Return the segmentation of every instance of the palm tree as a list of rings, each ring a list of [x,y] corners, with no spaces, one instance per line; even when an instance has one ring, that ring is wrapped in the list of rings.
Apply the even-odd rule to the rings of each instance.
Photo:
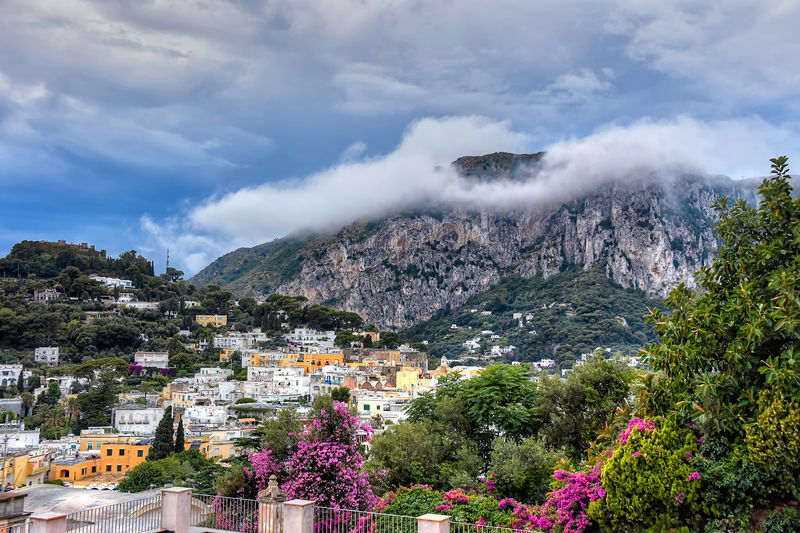
[[[20,397],[21,399],[21,405],[23,412],[23,418],[29,416],[29,410],[33,407],[34,403],[34,399],[31,393],[26,391],[26,392],[21,393]]]
[[[73,417],[77,420],[80,413],[80,406],[76,397],[69,397],[66,402],[65,411],[69,417],[67,426],[71,428]]]

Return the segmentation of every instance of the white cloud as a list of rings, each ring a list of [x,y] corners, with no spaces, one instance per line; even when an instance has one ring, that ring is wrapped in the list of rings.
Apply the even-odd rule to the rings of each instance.
[[[528,136],[512,129],[509,123],[473,116],[418,120],[410,125],[397,147],[387,155],[348,161],[299,180],[248,187],[220,197],[213,197],[187,212],[184,225],[172,221],[160,226],[148,218],[143,220],[143,228],[164,246],[177,247],[188,259],[187,270],[193,272],[221,251],[258,244],[296,231],[333,231],[357,219],[382,216],[402,208],[433,204],[455,205],[469,208],[500,207],[528,207],[591,189],[610,180],[636,178],[653,174],[665,177],[688,172],[700,174],[728,173],[734,177],[764,175],[776,146],[789,147],[793,137],[790,131],[774,127],[756,118],[706,122],[683,116],[667,121],[640,120],[627,125],[609,125],[586,137],[561,141],[548,147],[537,176],[528,181],[500,180],[481,182],[459,176],[448,164],[461,156],[503,151],[517,152],[531,149]],[[354,153],[362,150],[356,143]]]
[[[787,97],[796,98],[800,80],[800,40],[796,39],[797,23],[800,18],[800,3],[792,0],[713,2],[696,2],[688,0],[664,0],[658,1],[639,0],[619,4],[606,23],[606,29],[628,40],[626,50],[630,56],[668,74],[683,78],[702,87],[707,95],[720,99],[742,99],[751,102],[764,102]]]

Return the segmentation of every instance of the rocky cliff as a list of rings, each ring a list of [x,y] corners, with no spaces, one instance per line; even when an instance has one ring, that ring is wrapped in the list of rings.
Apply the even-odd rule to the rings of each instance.
[[[694,272],[713,257],[716,241],[712,230],[716,218],[711,206],[720,194],[754,200],[755,185],[722,178],[680,177],[665,183],[646,180],[608,183],[589,193],[560,204],[532,206],[528,209],[399,213],[378,221],[356,223],[334,235],[286,238],[223,256],[195,276],[196,284],[214,283],[244,296],[275,292],[304,295],[314,302],[323,302],[362,314],[367,320],[383,327],[404,328],[429,318],[440,309],[460,306],[469,298],[483,292],[513,273],[525,278],[553,276],[572,264],[582,265],[586,269],[600,263],[608,277],[623,287],[640,289],[650,296],[661,297],[680,282],[692,285]],[[519,164],[539,160],[537,155],[495,154],[458,160],[467,175],[515,174]]]

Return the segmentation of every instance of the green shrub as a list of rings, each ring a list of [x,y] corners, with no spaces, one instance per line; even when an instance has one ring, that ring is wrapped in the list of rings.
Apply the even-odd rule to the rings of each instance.
[[[765,392],[759,397],[759,409],[755,424],[745,426],[747,450],[752,462],[764,469],[774,469],[783,489],[790,493],[797,493],[797,479],[800,474],[800,463],[796,460],[800,455],[800,406],[782,391]]]
[[[611,456],[602,468],[601,477],[606,496],[590,505],[589,514],[598,523],[618,531],[643,529],[648,527],[669,528],[700,510],[700,475],[688,461],[698,451],[696,438],[687,432],[678,430],[674,423],[668,420],[656,424],[655,420],[632,419],[628,429],[621,434]]]
[[[795,508],[783,508],[772,513],[765,519],[762,525],[762,531],[765,533],[792,533],[800,531],[800,519]]]

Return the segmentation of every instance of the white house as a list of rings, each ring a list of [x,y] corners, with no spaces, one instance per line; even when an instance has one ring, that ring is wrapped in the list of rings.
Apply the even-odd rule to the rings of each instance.
[[[20,375],[23,371],[23,365],[19,364],[0,364],[0,386],[5,387],[11,385],[16,385]]]
[[[134,364],[146,367],[151,367],[160,369],[169,367],[169,352],[136,352],[134,356]]]
[[[138,435],[153,435],[158,425],[164,414],[164,408],[160,407],[132,406],[124,406],[112,409],[112,425],[121,433],[128,433]]]
[[[334,348],[335,331],[325,331],[323,332],[308,328],[297,328],[285,336],[286,342],[300,351],[309,353],[313,352],[318,353],[325,353],[325,350]]]
[[[36,348],[34,358],[35,362],[45,364],[51,366],[57,366],[59,362],[59,347],[53,347],[49,346],[47,347],[40,347]]]
[[[100,276],[93,274],[88,277],[103,284],[108,287],[134,288],[131,280],[109,277]]]

